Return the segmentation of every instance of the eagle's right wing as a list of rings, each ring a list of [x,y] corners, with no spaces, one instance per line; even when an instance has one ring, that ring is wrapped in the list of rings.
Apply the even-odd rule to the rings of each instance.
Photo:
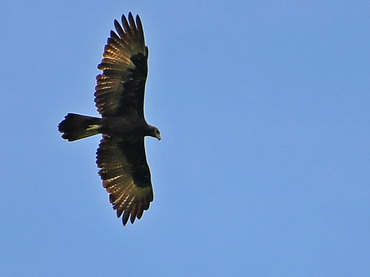
[[[97,83],[95,95],[95,100],[98,111],[103,117],[114,116],[122,116],[134,114],[144,118],[143,106],[145,89],[145,84],[147,76],[147,70],[148,49],[145,45],[143,28],[139,16],[136,16],[136,23],[131,13],[128,14],[128,21],[122,14],[122,21],[123,29],[117,20],[113,21],[117,32],[111,31],[110,36],[105,47],[102,60],[98,67],[104,73],[97,75]]]

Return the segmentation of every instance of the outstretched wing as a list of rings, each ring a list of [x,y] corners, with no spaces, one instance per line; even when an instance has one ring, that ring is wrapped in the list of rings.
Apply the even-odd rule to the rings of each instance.
[[[95,101],[98,112],[104,117],[111,116],[122,116],[134,114],[144,117],[143,107],[146,77],[147,79],[147,69],[148,49],[145,45],[143,27],[140,19],[138,15],[136,17],[136,23],[131,13],[129,13],[128,19],[122,14],[122,27],[116,19],[114,23],[117,33],[112,30],[104,50],[102,62],[97,67],[104,72],[97,76],[97,83],[95,95]]]
[[[140,219],[144,211],[148,209],[150,204],[153,200],[153,193],[150,172],[146,159],[144,144],[144,139],[141,138],[134,142],[120,141],[105,136],[101,141],[97,153],[97,164],[101,169],[99,173],[103,182],[103,186],[109,194],[109,199],[113,206],[113,209],[117,211],[117,218],[123,214],[122,220],[124,226],[129,219],[133,223],[136,218]]]

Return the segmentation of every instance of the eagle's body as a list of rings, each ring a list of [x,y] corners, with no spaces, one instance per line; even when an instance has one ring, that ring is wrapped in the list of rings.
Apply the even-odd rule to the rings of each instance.
[[[154,127],[148,124],[144,119],[137,117],[106,117],[102,118],[100,132],[105,134],[109,134],[113,136],[125,138],[130,137],[135,137],[152,136],[156,137]]]
[[[59,125],[59,131],[63,133],[62,138],[73,141],[101,133],[103,137],[97,151],[97,164],[101,169],[99,173],[103,181],[103,185],[109,193],[110,200],[119,217],[123,214],[123,225],[130,219],[132,224],[136,218],[141,218],[143,211],[148,209],[150,203],[153,199],[153,195],[150,172],[146,159],[144,143],[144,136],[151,136],[160,139],[160,133],[157,128],[148,124],[145,119],[143,110],[145,86],[147,75],[147,69],[148,49],[145,45],[143,29],[139,16],[136,17],[136,23],[131,13],[129,13],[128,20],[122,15],[122,26],[116,21],[114,22],[118,34],[112,31],[104,50],[102,62],[97,67],[104,72],[98,75],[95,96],[96,107],[103,118],[93,117],[69,113]]]

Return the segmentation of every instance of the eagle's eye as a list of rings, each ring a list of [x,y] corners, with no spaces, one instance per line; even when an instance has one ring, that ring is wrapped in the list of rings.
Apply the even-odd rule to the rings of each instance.
[[[159,141],[161,138],[160,131],[156,128],[154,130],[154,135]]]

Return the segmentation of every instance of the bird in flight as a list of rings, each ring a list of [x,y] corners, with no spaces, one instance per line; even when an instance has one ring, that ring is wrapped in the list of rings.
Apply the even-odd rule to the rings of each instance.
[[[136,218],[140,219],[153,200],[153,192],[150,171],[147,162],[144,141],[145,135],[161,140],[160,132],[157,128],[147,123],[144,114],[144,97],[148,68],[147,62],[148,58],[148,48],[145,44],[142,24],[139,15],[135,19],[130,12],[127,18],[122,14],[121,24],[115,19],[114,24],[116,31],[112,31],[105,46],[102,61],[97,67],[103,72],[96,77],[97,83],[95,90],[95,105],[102,118],[68,113],[58,127],[59,131],[63,133],[62,138],[73,141],[99,134],[103,134],[96,155],[96,163],[100,169],[99,174],[102,180],[103,186],[109,194],[109,199],[118,217],[122,217],[123,226],[130,220],[133,224]]]

